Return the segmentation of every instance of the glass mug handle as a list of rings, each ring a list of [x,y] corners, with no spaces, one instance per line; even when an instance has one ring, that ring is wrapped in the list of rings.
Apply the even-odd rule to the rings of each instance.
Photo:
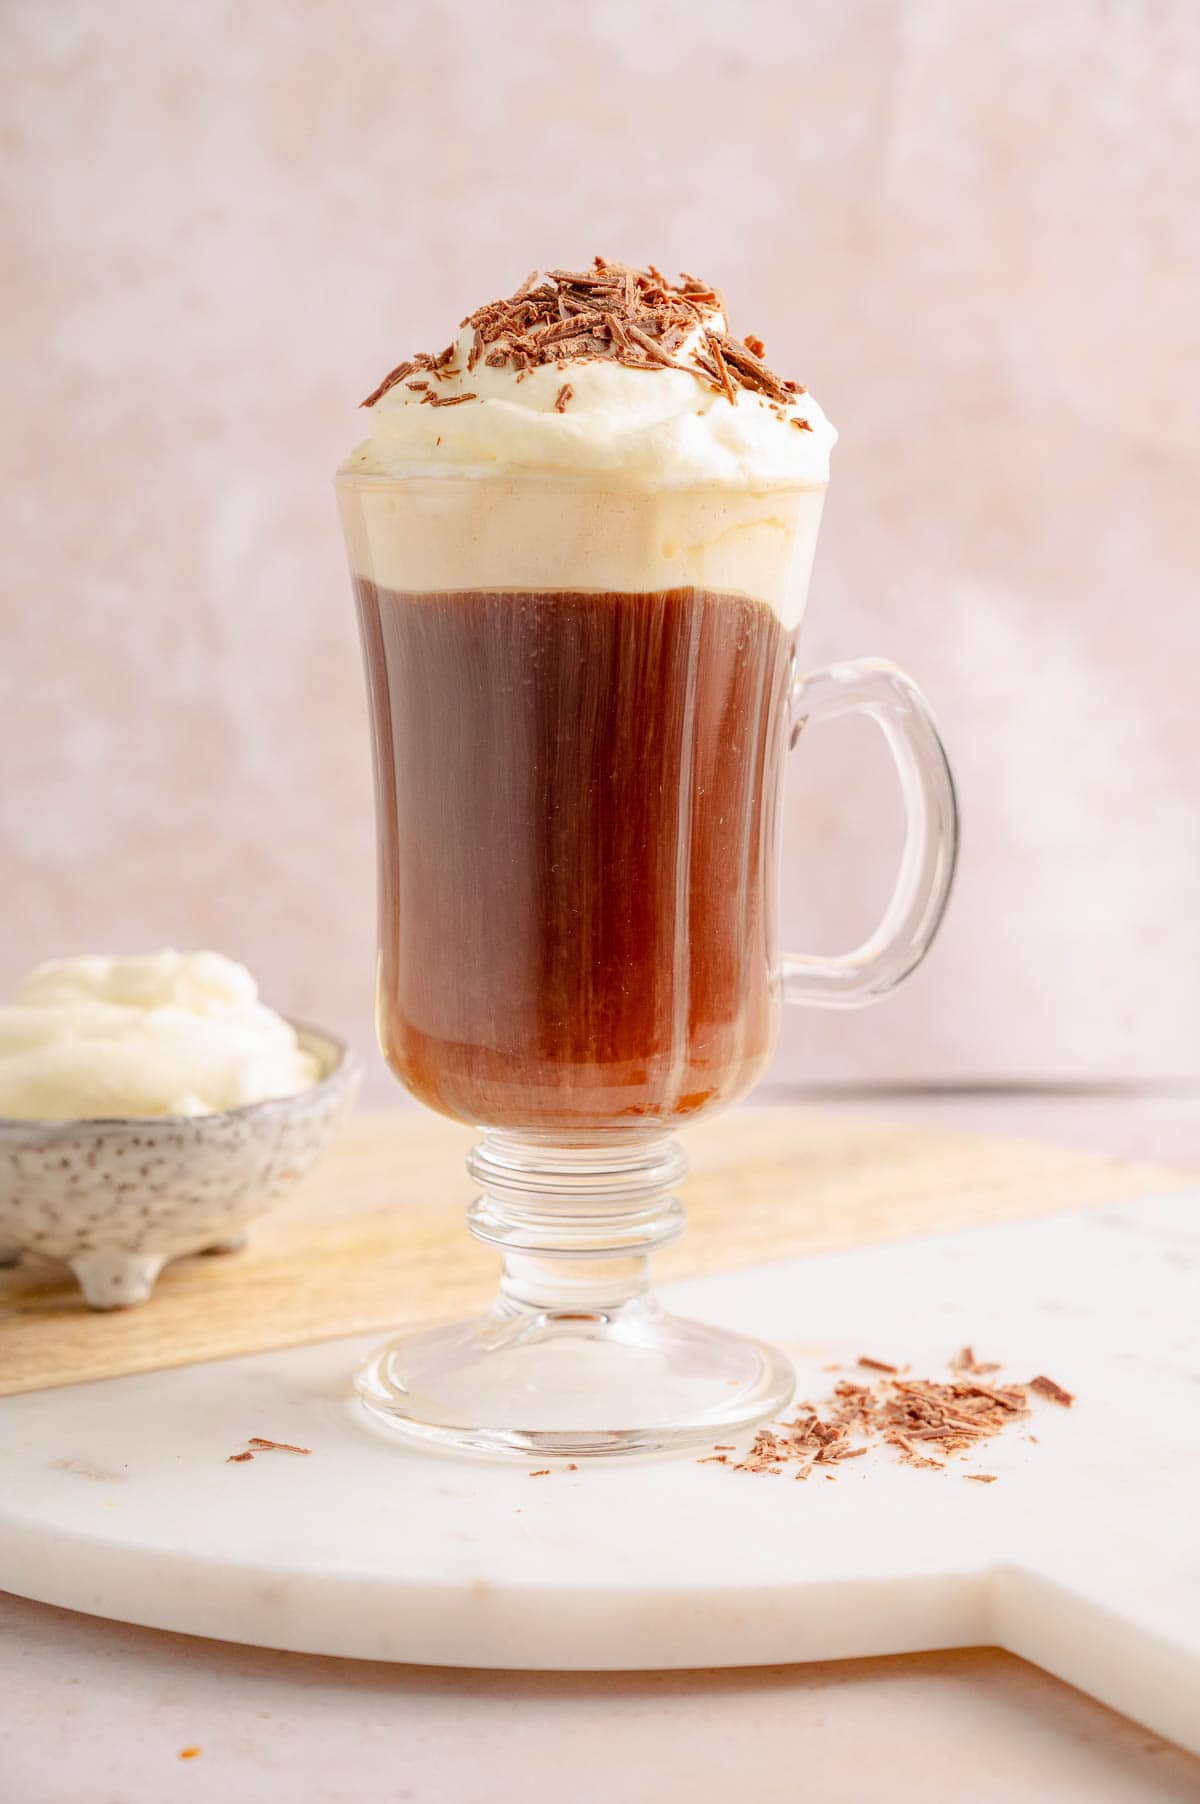
[[[905,808],[906,834],[896,885],[883,917],[875,931],[855,950],[839,956],[781,955],[782,992],[785,1001],[814,1006],[851,1009],[878,1001],[918,967],[936,935],[949,896],[957,854],[958,821],[954,785],[946,754],[928,706],[919,689],[903,671],[883,659],[860,659],[794,677],[789,696],[790,748],[794,748],[805,726],[850,713],[862,713],[879,725],[895,765]]]

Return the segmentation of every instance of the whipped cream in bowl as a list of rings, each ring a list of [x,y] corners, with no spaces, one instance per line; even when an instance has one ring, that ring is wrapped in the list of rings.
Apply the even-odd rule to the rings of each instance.
[[[28,974],[9,1006],[0,1006],[0,1118],[55,1120],[207,1115],[301,1092],[323,1076],[323,1058],[303,1044],[295,1027],[259,1001],[250,971],[219,954],[163,952],[141,958],[84,957],[47,962]]]
[[[108,1309],[146,1300],[164,1262],[188,1251],[231,1250],[243,1242],[246,1227],[311,1165],[349,1110],[361,1079],[357,1058],[335,1037],[286,1019],[259,1001],[256,983],[246,968],[215,952],[165,952],[129,958],[91,956],[52,961],[32,970],[0,1013],[0,1264],[29,1252],[68,1262],[91,1305]]]

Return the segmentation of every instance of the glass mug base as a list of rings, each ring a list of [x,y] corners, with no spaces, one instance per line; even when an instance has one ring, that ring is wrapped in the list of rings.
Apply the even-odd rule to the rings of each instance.
[[[549,1145],[533,1137],[489,1132],[471,1156],[469,1167],[485,1189],[468,1216],[473,1234],[502,1251],[504,1266],[499,1297],[483,1318],[404,1335],[375,1352],[356,1374],[357,1395],[377,1423],[398,1434],[459,1449],[576,1458],[711,1445],[784,1409],[795,1387],[792,1369],[784,1355],[751,1339],[663,1312],[649,1288],[649,1254],[682,1231],[684,1214],[670,1190],[686,1166],[677,1144],[661,1135],[617,1134],[603,1144]]]
[[[515,1319],[500,1306],[479,1320],[405,1336],[384,1347],[361,1367],[355,1380],[360,1401],[386,1428],[428,1442],[469,1450],[574,1458],[708,1446],[783,1410],[795,1388],[793,1371],[782,1353],[747,1338],[668,1315],[650,1302],[583,1316],[532,1310]]]

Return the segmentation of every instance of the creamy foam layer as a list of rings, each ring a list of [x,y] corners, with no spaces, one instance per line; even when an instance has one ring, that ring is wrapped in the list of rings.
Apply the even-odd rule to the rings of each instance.
[[[0,1117],[53,1120],[207,1114],[296,1093],[321,1078],[319,1062],[300,1047],[292,1025],[259,1001],[255,981],[246,968],[214,952],[183,954],[170,950],[146,957],[81,957],[44,963],[26,977],[10,1006],[0,1008]]]
[[[350,563],[354,573],[388,590],[418,592],[457,590],[582,590],[632,593],[691,587],[752,597],[770,605],[789,629],[802,617],[824,495],[823,488],[750,490],[727,487],[634,489],[622,484],[568,482],[512,472],[452,480],[415,471],[392,479],[341,473],[338,489]]]
[[[394,373],[369,406],[371,432],[339,471],[339,490],[351,564],[356,574],[396,591],[563,589],[634,592],[691,586],[755,597],[769,604],[790,628],[801,618],[835,431],[812,396],[771,376],[763,389],[754,375],[714,381],[713,336],[726,333],[725,316],[699,287],[685,297],[694,326],[671,343],[667,360],[634,367],[611,353],[524,362],[518,353],[490,363],[470,321],[440,359]]]

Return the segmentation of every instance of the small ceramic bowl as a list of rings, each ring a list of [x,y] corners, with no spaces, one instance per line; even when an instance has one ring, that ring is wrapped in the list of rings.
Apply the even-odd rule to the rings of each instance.
[[[362,1077],[358,1059],[340,1040],[294,1022],[301,1044],[318,1059],[323,1076],[300,1093],[209,1115],[45,1122],[0,1118],[0,1264],[12,1264],[26,1250],[67,1262],[89,1304],[96,1309],[113,1309],[146,1302],[166,1261],[199,1251],[234,1251],[244,1243],[246,1227],[309,1169],[348,1113]]]

